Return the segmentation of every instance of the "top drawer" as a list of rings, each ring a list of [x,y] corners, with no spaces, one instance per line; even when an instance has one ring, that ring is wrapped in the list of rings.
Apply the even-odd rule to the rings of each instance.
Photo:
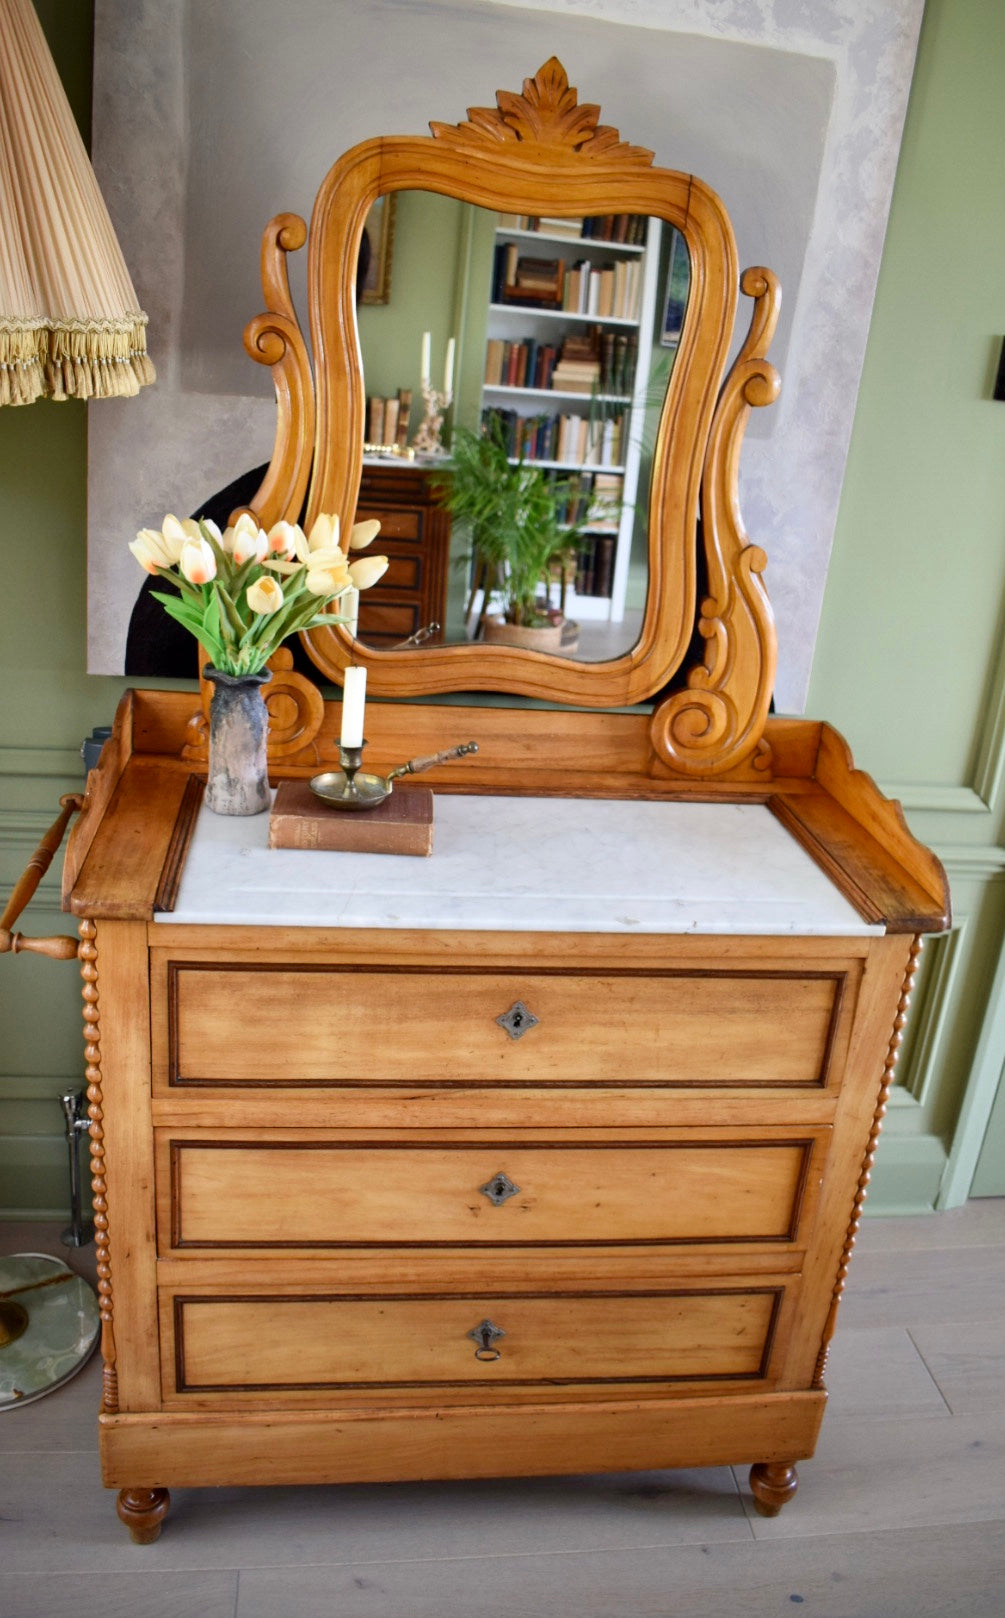
[[[828,1084],[846,977],[842,971],[783,970],[624,972],[606,973],[376,970],[302,964],[288,966],[167,960],[154,973],[155,1082],[159,1088],[218,1086],[291,1087],[502,1085],[747,1086],[824,1087]]]
[[[416,542],[421,542],[423,538],[423,512],[415,509],[398,509],[366,510],[359,508],[355,518],[356,522],[377,517],[381,524],[380,541],[392,539]]]

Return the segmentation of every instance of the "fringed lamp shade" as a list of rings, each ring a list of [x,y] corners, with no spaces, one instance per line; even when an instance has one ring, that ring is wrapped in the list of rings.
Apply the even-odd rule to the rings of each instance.
[[[146,316],[140,308],[103,200],[31,0],[0,0],[0,404],[26,404],[45,394],[57,399],[133,395],[156,375],[146,352]]]

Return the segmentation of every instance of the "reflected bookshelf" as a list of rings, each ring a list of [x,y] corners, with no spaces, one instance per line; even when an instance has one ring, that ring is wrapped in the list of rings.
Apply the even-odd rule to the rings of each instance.
[[[501,427],[512,458],[532,461],[573,492],[569,521],[577,525],[575,581],[566,580],[566,609],[574,618],[621,621],[625,608],[654,327],[660,222],[628,214],[571,219],[500,215],[496,227],[482,391],[482,423]]]

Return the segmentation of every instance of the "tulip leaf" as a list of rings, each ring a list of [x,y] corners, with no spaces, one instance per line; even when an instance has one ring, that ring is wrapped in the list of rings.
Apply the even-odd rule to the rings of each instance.
[[[234,602],[225,587],[219,582],[215,593],[229,628],[238,639],[242,640],[246,630],[246,626]]]
[[[210,598],[205,607],[204,622],[208,632],[218,639],[220,632],[220,612],[219,601],[215,592],[211,592]]]
[[[300,565],[295,571],[286,578],[286,582],[283,587],[286,600],[291,600],[294,596],[298,596],[302,593],[308,569],[306,565]]]
[[[226,649],[219,642],[201,632],[196,638],[206,652],[214,666],[228,673],[227,666],[228,659]]]
[[[170,596],[155,591],[150,593],[154,599],[161,602],[169,614],[195,631],[203,628],[203,615],[178,597]]]
[[[235,571],[229,583],[229,588],[232,598],[236,601],[246,586],[253,581],[250,576],[254,569],[262,566],[253,555]]]
[[[157,572],[159,576],[174,587],[182,597],[193,602],[201,602],[201,590],[186,580],[183,575],[174,571],[174,569],[158,568]]]
[[[332,627],[350,622],[347,616],[335,614],[318,612],[316,599],[302,609],[302,614],[288,632],[301,632],[307,629],[319,627]]]
[[[320,627],[332,627],[349,624],[351,620],[347,615],[343,615],[323,613],[313,617],[297,627],[300,632]]]
[[[169,615],[195,636],[215,662],[225,655],[225,649],[217,637],[212,634],[202,617],[177,598],[164,595],[158,592],[151,592],[154,598],[160,601]]]

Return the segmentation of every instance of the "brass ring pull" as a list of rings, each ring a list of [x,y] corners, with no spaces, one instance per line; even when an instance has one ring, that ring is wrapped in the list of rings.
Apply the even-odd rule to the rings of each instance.
[[[486,1318],[477,1326],[468,1332],[467,1336],[477,1343],[474,1358],[487,1363],[501,1358],[501,1351],[491,1345],[497,1340],[506,1336],[505,1331]]]

